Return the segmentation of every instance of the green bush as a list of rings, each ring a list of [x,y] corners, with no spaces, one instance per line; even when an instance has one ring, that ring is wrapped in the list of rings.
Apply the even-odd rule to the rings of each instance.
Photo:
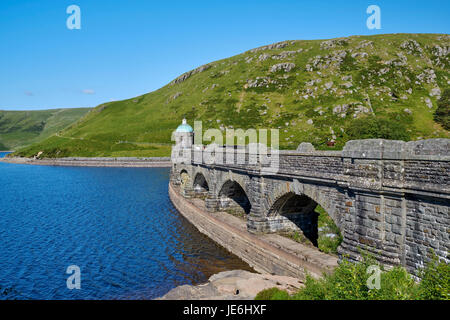
[[[433,254],[431,261],[428,264],[427,268],[423,270],[420,274],[421,282],[419,288],[419,295],[420,299],[427,300],[450,300],[450,265],[443,262],[440,262],[437,256]]]
[[[279,288],[269,288],[259,292],[255,298],[255,300],[287,300],[289,299],[289,295],[286,291],[278,289]]]
[[[370,116],[353,120],[347,127],[346,132],[350,140],[365,139],[384,139],[399,140],[410,141],[410,135],[406,129],[410,119],[404,119],[404,117],[394,115],[390,118],[377,118],[373,116]]]
[[[404,268],[400,267],[396,267],[391,270],[382,274],[381,279],[380,290],[371,290],[373,294],[373,299],[384,300],[413,300],[417,298],[418,287],[413,278]]]
[[[337,237],[332,238],[324,236],[319,235],[318,242],[318,246],[319,250],[325,253],[330,254],[337,254],[337,250],[342,241],[342,237],[339,232],[339,234],[337,234]]]
[[[355,70],[357,67],[357,60],[351,56],[351,55],[348,51],[347,54],[344,58],[340,66],[340,69],[342,72]]]
[[[324,274],[322,278],[316,279],[307,274],[305,282],[305,286],[294,295],[290,296],[275,288],[266,290],[257,295],[258,299],[270,300],[279,299],[302,300],[423,300],[448,300],[450,296],[450,266],[446,263],[438,259],[434,254],[427,267],[420,272],[421,283],[416,283],[413,277],[402,267],[395,267],[387,271],[375,261],[371,256],[363,254],[363,261],[356,263],[350,262],[344,259],[340,265],[336,268],[332,274]],[[369,289],[366,282],[373,273],[367,272],[369,266],[378,266],[381,271],[379,289]]]
[[[434,120],[442,125],[446,130],[450,130],[450,89],[447,88],[442,95],[438,102],[438,105],[434,115]]]
[[[305,281],[305,287],[300,290],[290,298],[293,300],[327,300],[327,293],[326,282],[315,279],[308,274]]]

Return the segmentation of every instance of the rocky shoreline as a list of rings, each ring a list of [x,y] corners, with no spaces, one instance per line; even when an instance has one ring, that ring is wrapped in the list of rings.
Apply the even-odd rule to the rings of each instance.
[[[144,158],[128,157],[106,158],[108,157],[99,158],[101,157],[93,158],[80,157],[62,158],[46,158],[40,159],[16,157],[7,157],[3,158],[0,158],[0,162],[20,164],[37,165],[62,166],[72,166],[95,167],[162,167],[167,168],[171,167],[171,162],[169,157],[150,157]]]
[[[210,277],[207,283],[198,285],[183,285],[170,290],[167,294],[155,300],[253,300],[260,291],[275,287],[279,289],[284,290],[291,294],[295,293],[304,285],[301,280],[291,277],[266,274],[260,274],[242,270],[233,270],[221,272]]]

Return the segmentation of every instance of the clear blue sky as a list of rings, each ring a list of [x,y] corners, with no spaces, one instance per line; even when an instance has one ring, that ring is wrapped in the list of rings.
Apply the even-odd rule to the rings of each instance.
[[[182,73],[206,63],[238,54],[251,48],[284,40],[305,39],[323,39],[344,36],[383,33],[450,33],[450,1],[446,0],[333,1],[235,0],[183,1],[120,0],[0,0],[0,109],[9,110],[39,109],[63,107],[92,107],[107,101],[129,98],[158,89]],[[381,8],[382,30],[369,30],[366,26],[366,8],[373,3]],[[66,26],[67,16],[66,9],[71,3],[81,7],[81,30],[69,30]]]

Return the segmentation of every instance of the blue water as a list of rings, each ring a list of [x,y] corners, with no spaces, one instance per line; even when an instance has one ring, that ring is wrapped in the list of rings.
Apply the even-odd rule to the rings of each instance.
[[[169,168],[99,168],[36,166],[0,163],[0,287],[9,289],[8,294],[0,298],[9,299],[151,299],[162,295],[177,285],[205,282],[210,275],[224,270],[249,268],[246,264],[201,234],[176,211],[169,200],[167,191],[169,174]],[[66,285],[67,277],[66,270],[69,265],[78,265],[81,271],[81,289],[69,290]]]

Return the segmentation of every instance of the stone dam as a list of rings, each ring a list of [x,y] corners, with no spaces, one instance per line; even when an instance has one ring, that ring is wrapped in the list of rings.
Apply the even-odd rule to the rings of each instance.
[[[179,133],[172,154],[171,185],[179,187],[181,195],[186,198],[201,197],[207,211],[212,212],[240,210],[246,218],[246,231],[249,235],[274,234],[285,231],[299,230],[313,243],[317,242],[317,224],[318,216],[314,209],[319,204],[334,221],[343,236],[343,240],[338,249],[339,259],[345,258],[354,261],[360,260],[362,250],[370,253],[381,263],[387,266],[401,265],[413,274],[428,261],[431,250],[442,260],[448,261],[450,221],[449,217],[450,191],[450,139],[434,139],[408,142],[377,139],[348,141],[342,151],[316,151],[311,144],[302,143],[296,151],[285,151],[269,152],[265,159],[251,152],[249,146],[240,148],[223,146],[211,148],[191,143],[190,137]],[[236,252],[241,258],[246,253]],[[289,276],[293,272],[283,272]]]

